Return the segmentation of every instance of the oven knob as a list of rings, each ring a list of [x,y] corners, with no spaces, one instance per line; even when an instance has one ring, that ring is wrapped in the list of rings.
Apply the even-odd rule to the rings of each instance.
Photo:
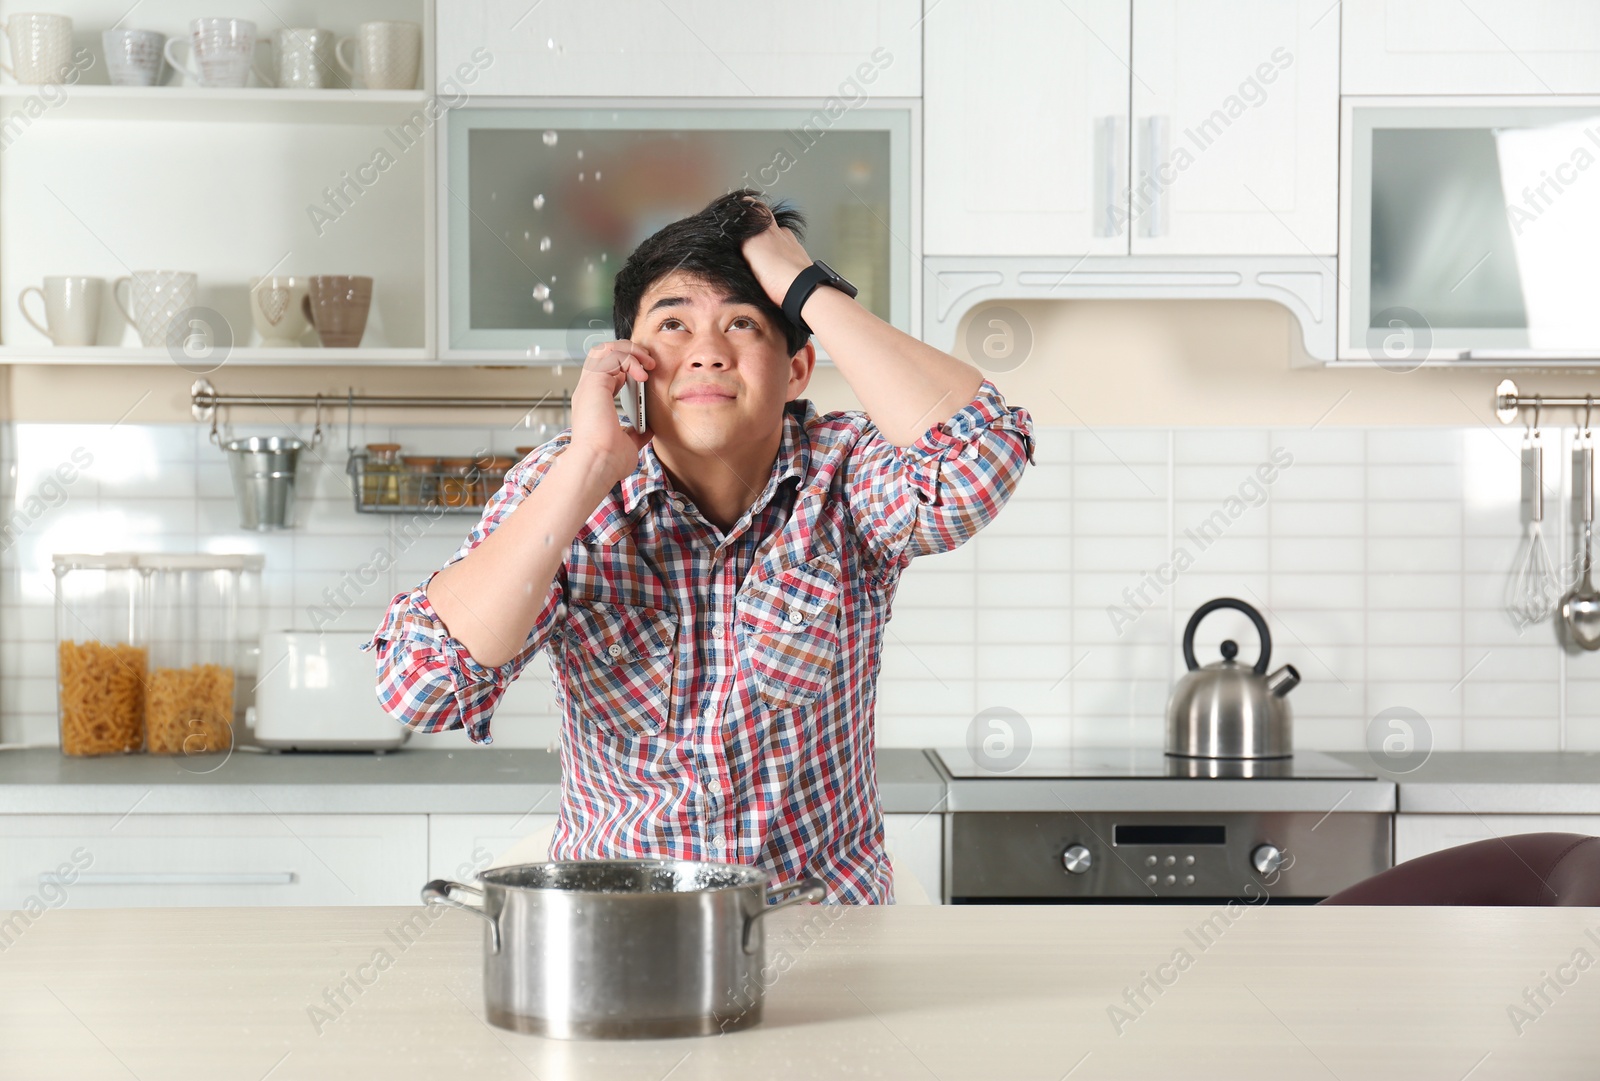
[[[1276,846],[1271,844],[1262,844],[1255,848],[1251,855],[1251,862],[1257,872],[1263,875],[1270,874],[1278,870],[1283,866],[1284,858],[1282,851]]]
[[[1092,867],[1092,852],[1081,844],[1075,844],[1066,848],[1062,855],[1062,864],[1066,871],[1073,874],[1084,874]]]

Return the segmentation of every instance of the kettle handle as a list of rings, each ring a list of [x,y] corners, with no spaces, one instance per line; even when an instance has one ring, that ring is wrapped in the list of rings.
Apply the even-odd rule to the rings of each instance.
[[[1258,633],[1260,645],[1260,653],[1252,671],[1259,676],[1266,674],[1271,652],[1271,636],[1265,621],[1257,609],[1242,600],[1224,597],[1211,600],[1197,609],[1189,619],[1183,638],[1183,654],[1188,669],[1192,671],[1199,668],[1193,646],[1195,632],[1200,621],[1211,612],[1224,608],[1230,608],[1240,611],[1250,618]]]

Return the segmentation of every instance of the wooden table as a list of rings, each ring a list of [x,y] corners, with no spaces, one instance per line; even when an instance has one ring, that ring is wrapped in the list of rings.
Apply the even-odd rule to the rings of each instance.
[[[463,914],[406,908],[75,910],[68,906],[0,932],[0,1079],[279,1081],[302,1079],[591,1078],[687,1081],[694,1078],[1029,1078],[1082,1081],[1105,1078],[1551,1079],[1600,1077],[1600,910],[1237,908],[1130,906],[859,908],[785,911],[769,924],[768,962],[779,973],[767,994],[766,1020],[750,1031],[712,1038],[645,1042],[560,1042],[512,1034],[486,1025],[479,986],[481,925]],[[1547,978],[1545,1006],[1524,992]]]

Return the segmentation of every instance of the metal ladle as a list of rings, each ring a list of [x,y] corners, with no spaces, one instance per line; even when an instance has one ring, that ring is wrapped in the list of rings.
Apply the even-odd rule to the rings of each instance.
[[[1594,450],[1590,419],[1592,399],[1586,398],[1585,424],[1578,450],[1578,462],[1574,478],[1582,513],[1584,551],[1581,582],[1562,599],[1560,609],[1570,640],[1587,651],[1600,650],[1600,594],[1592,580],[1592,539],[1594,515]]]

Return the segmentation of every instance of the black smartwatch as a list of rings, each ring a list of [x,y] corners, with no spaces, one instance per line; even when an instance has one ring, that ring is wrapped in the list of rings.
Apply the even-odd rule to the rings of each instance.
[[[857,297],[858,289],[821,260],[815,260],[812,265],[801,271],[787,291],[782,307],[785,316],[802,331],[805,338],[813,336],[811,330],[801,317],[803,307],[812,292],[820,285],[827,285],[840,290],[852,298]]]

